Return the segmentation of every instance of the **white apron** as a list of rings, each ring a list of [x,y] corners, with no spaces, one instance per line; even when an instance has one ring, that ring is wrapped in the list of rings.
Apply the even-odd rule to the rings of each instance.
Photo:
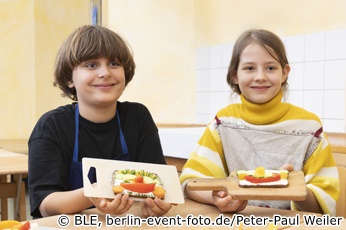
[[[320,140],[311,132],[273,132],[268,130],[284,130],[274,125],[264,125],[266,130],[258,130],[258,126],[254,126],[250,124],[246,125],[240,125],[235,123],[223,121],[221,120],[217,128],[222,141],[223,149],[227,165],[230,172],[242,169],[245,170],[252,170],[259,166],[263,166],[267,169],[278,169],[286,163],[289,163],[293,165],[295,170],[302,170],[304,164],[319,144]],[[285,209],[290,209],[290,201],[251,200],[248,204],[254,206],[258,206]]]

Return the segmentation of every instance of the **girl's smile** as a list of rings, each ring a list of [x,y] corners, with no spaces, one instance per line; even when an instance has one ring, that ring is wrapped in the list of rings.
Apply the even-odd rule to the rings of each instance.
[[[240,60],[239,65],[237,71],[236,78],[234,82],[238,84],[241,92],[247,100],[253,103],[260,104],[265,103],[272,99],[280,91],[282,83],[286,80],[290,69],[287,64],[283,70],[280,64],[276,59],[277,57],[273,54],[269,53],[266,49],[256,42],[251,42],[243,51],[240,56]]]

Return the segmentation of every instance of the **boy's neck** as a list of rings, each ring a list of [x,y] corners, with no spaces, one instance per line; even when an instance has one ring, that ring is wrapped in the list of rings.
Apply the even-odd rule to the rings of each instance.
[[[97,106],[99,107],[92,106],[88,106],[81,104],[79,104],[79,114],[84,118],[92,122],[97,123],[103,123],[107,122],[113,118],[115,118],[114,117],[116,113],[116,103],[111,104],[113,105],[107,106]]]

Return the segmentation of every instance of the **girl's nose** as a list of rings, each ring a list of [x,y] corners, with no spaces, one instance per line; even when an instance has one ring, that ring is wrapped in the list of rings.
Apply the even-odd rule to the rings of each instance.
[[[255,80],[256,81],[262,81],[267,80],[267,77],[264,71],[260,71],[260,70],[256,73]]]

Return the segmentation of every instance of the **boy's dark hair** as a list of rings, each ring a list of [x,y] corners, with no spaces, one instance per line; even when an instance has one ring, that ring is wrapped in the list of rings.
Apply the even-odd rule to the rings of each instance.
[[[117,60],[124,69],[125,75],[125,86],[131,81],[135,73],[135,64],[132,53],[127,43],[116,33],[104,27],[95,25],[87,25],[78,28],[71,34],[67,38],[59,50],[56,57],[54,71],[54,86],[58,86],[63,92],[62,95],[70,98],[75,101],[78,100],[75,88],[70,88],[69,86],[72,81],[72,73],[75,67],[79,65],[81,62],[102,57],[111,60]]]
[[[234,83],[234,79],[236,78],[238,66],[239,66],[240,58],[242,52],[251,42],[255,42],[262,46],[266,50],[267,50],[270,55],[279,62],[282,68],[289,64],[286,54],[285,47],[281,39],[274,33],[267,30],[261,29],[251,29],[242,33],[236,42],[233,48],[232,59],[231,57],[230,65],[228,69],[227,78],[227,82],[230,86],[232,90],[236,93],[240,95],[241,93],[239,85]],[[282,89],[287,88],[287,78],[282,84]]]

